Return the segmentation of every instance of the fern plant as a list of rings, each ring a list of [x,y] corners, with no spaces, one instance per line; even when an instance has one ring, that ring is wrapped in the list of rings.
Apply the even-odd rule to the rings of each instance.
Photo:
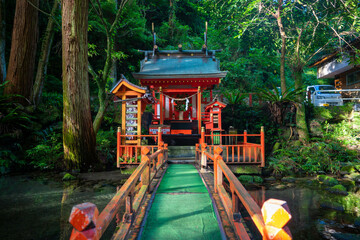
[[[271,117],[274,122],[280,125],[282,125],[284,121],[285,112],[287,108],[295,107],[298,102],[299,104],[299,100],[298,96],[303,92],[303,89],[299,88],[300,89],[287,89],[282,95],[279,89],[273,86],[274,90],[271,90],[267,88],[259,89],[258,88],[259,96],[263,101],[264,101],[268,103],[268,109],[269,107]],[[294,111],[291,108],[290,111]]]

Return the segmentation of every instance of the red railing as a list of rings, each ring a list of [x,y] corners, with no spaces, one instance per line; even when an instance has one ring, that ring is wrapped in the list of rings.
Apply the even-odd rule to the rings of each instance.
[[[157,135],[125,135],[121,133],[121,129],[119,126],[117,133],[117,167],[124,165],[134,164],[136,165],[140,164],[141,148],[145,146],[150,148],[151,155],[159,149],[159,145],[162,141],[162,133],[160,129]],[[140,140],[141,145],[134,145],[126,144],[126,139],[136,140]],[[141,143],[144,140],[150,141],[155,144],[150,146],[148,143]]]
[[[222,155],[222,148],[218,146],[214,149],[213,154],[205,150],[205,155],[214,162],[214,190],[219,196],[227,214],[233,226],[236,233],[240,239],[251,239],[246,230],[244,223],[246,224],[245,219],[241,220],[242,218],[240,211],[241,206],[244,207],[264,240],[273,239],[292,239],[292,237],[288,227],[284,227],[291,218],[290,211],[285,201],[274,199],[270,199],[266,201],[260,211],[260,208],[240,182],[232,172],[224,161]],[[225,183],[224,176],[227,180],[228,184]]]
[[[216,135],[214,134],[206,135],[202,128],[200,143],[197,148],[201,155],[206,150],[211,154],[213,154],[215,147],[220,146],[222,147],[224,156],[224,161],[228,164],[258,164],[262,167],[266,166],[265,165],[265,136],[264,129],[262,126],[260,134],[249,134],[245,130],[243,134],[221,134]],[[258,140],[259,143],[252,143],[248,141],[249,136],[250,137],[260,138]],[[206,162],[211,164],[213,163],[210,158]],[[215,145],[214,143],[218,143]]]
[[[72,209],[69,220],[73,227],[72,233],[69,239],[74,239],[95,240],[100,239],[115,216],[118,220],[117,223],[119,228],[114,234],[113,239],[125,239],[138,213],[144,198],[147,193],[151,193],[152,189],[152,182],[160,169],[167,161],[167,144],[161,142],[157,151],[150,155],[150,147],[141,147],[141,163],[122,186],[100,214],[95,204],[91,203],[86,203],[75,205]],[[125,212],[123,216],[119,216],[120,207],[125,203]]]

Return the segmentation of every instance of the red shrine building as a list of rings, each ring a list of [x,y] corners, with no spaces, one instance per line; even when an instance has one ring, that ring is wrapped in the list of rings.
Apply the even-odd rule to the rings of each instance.
[[[221,83],[221,79],[226,76],[227,72],[221,71],[219,61],[215,56],[216,51],[207,49],[205,44],[201,50],[183,50],[180,44],[178,50],[158,50],[158,48],[154,43],[154,49],[149,51],[144,51],[145,57],[141,62],[141,67],[139,72],[133,73],[134,78],[138,79],[141,86],[134,85],[123,79],[113,88],[112,93],[121,99],[123,107],[122,129],[125,129],[124,135],[141,135],[141,115],[145,108],[144,104],[152,104],[153,114],[151,122],[148,127],[149,134],[156,134],[160,126],[163,134],[164,141],[167,142],[167,138],[175,139],[177,138],[198,141],[202,127],[206,127],[206,133],[222,132],[221,123],[221,109],[227,105],[214,98],[213,94],[213,90],[217,85]],[[206,91],[206,98],[203,96]]]

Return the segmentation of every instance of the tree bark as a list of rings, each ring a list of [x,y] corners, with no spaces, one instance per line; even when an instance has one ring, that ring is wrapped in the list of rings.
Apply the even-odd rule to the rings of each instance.
[[[63,78],[63,134],[64,156],[65,164],[68,169],[75,169],[88,170],[88,168],[96,166],[98,158],[96,156],[96,140],[91,119],[90,102],[90,96],[88,74],[88,40],[87,36],[88,24],[88,14],[89,2],[81,0],[62,0],[62,56],[63,62],[62,66]]]
[[[0,0],[0,35],[1,33],[0,38],[0,83],[5,81],[6,75],[6,69],[5,50],[5,42],[6,44],[5,37],[6,36],[5,33],[6,33],[5,26],[5,0]]]
[[[25,0],[17,0],[16,5],[12,36],[11,49],[6,79],[9,83],[5,85],[4,94],[16,94],[21,95],[29,101],[33,82],[37,41],[38,29],[38,11],[36,8],[39,4],[39,0],[28,0],[33,4],[31,5]],[[27,101],[23,100],[23,104]]]
[[[36,106],[39,104],[41,97],[43,87],[44,79],[47,73],[47,69],[48,61],[53,40],[54,32],[54,17],[59,4],[57,0],[54,0],[53,6],[51,11],[46,29],[43,38],[40,55],[38,64],[37,69],[35,80],[33,87],[33,91],[31,93],[31,99],[32,103]]]
[[[298,97],[297,109],[296,114],[296,121],[297,131],[299,135],[299,140],[303,142],[308,142],[310,137],[309,136],[309,132],[306,119],[306,114],[304,102],[304,97],[301,93]],[[293,72],[295,77],[295,89],[298,89],[303,87],[303,83],[302,76],[303,69],[302,67],[298,67],[294,69],[293,68]]]
[[[275,16],[278,25],[281,38],[282,42],[281,49],[280,70],[281,90],[283,96],[286,90],[286,86],[285,69],[285,65],[286,45],[286,36],[284,28],[282,22],[282,16],[281,18],[282,10],[283,0],[279,0],[279,3],[278,8],[274,16]]]

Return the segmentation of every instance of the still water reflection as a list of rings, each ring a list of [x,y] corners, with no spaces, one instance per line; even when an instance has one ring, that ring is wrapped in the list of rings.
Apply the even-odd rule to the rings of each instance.
[[[38,240],[47,239],[69,239],[71,228],[68,219],[72,206],[79,203],[88,202],[96,203],[100,212],[114,195],[119,180],[124,177],[115,176],[118,180],[114,182],[114,176],[108,176],[108,180],[99,180],[90,179],[78,181],[66,182],[61,182],[61,176],[46,174],[29,174],[18,176],[6,176],[0,177],[0,239],[34,239]],[[293,218],[288,225],[295,239],[360,239],[360,230],[354,227],[355,216],[350,213],[344,213],[319,207],[326,192],[316,190],[303,186],[294,184],[279,188],[280,183],[256,188],[247,188],[260,205],[265,199],[274,198],[286,200],[292,213]],[[115,223],[112,223],[103,239],[109,239],[115,227]]]
[[[30,174],[31,175],[13,176],[6,176],[0,177],[0,238],[13,240],[18,239],[32,239],[36,240],[49,239],[69,239],[71,227],[68,221],[72,206],[79,203],[88,202],[95,203],[100,211],[103,209],[113,196],[116,190],[116,186],[107,183],[103,181],[80,181],[62,182],[58,176],[42,174],[38,175]],[[108,237],[111,232],[115,228],[114,223],[109,230]]]
[[[287,201],[292,217],[287,226],[289,227],[294,239],[304,240],[309,239],[309,240],[326,239],[336,240],[339,239],[360,239],[360,229],[355,227],[354,223],[356,216],[352,213],[340,212],[335,210],[323,208],[322,205],[323,200],[331,198],[331,194],[325,191],[310,188],[300,184],[288,184],[288,186],[278,183],[273,183],[275,184],[258,187],[247,187],[250,193],[258,204],[261,206],[264,201],[271,198],[279,199]]]

